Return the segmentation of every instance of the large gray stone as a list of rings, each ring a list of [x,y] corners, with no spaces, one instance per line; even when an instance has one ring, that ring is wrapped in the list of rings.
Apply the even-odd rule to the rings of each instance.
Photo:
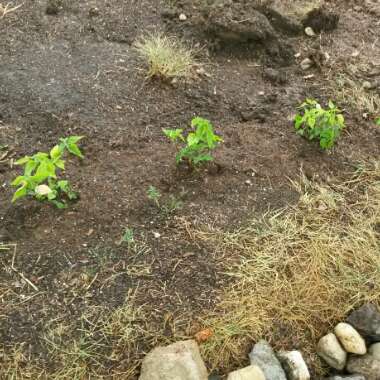
[[[250,361],[252,365],[257,365],[263,372],[267,380],[286,380],[286,376],[281,364],[270,345],[265,341],[261,339],[254,347],[249,355]]]
[[[207,370],[201,357],[197,343],[193,340],[186,341],[181,341],[165,347],[157,347],[147,354],[143,361],[139,380],[208,380]]]
[[[319,341],[317,347],[317,351],[318,355],[324,359],[331,367],[340,370],[342,370],[345,366],[347,358],[347,354],[341,346],[336,336],[332,332],[322,337]]]
[[[380,341],[380,314],[376,306],[369,303],[364,305],[358,309],[352,312],[347,319],[347,322],[353,326],[363,337],[371,341],[378,342]]]
[[[366,380],[380,380],[380,361],[375,359],[371,354],[367,354],[362,356],[351,356],[348,361],[346,369],[350,373],[355,374],[359,374],[365,376]]]
[[[288,380],[310,380],[310,374],[306,364],[300,351],[280,351],[277,355],[286,373]]]

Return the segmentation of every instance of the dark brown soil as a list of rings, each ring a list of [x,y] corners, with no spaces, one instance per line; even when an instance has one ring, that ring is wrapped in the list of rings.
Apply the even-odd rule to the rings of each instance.
[[[174,84],[146,80],[144,68],[132,46],[136,37],[150,30],[166,30],[190,38],[186,23],[164,17],[168,4],[154,0],[101,0],[82,1],[67,0],[48,5],[43,1],[25,1],[21,7],[0,20],[0,145],[8,145],[8,154],[0,163],[0,241],[17,244],[14,266],[37,287],[38,291],[22,281],[18,274],[9,270],[14,250],[1,251],[0,295],[0,343],[7,354],[15,344],[23,344],[30,358],[52,368],[59,364],[51,362],[42,338],[50,321],[57,317],[75,322],[89,306],[105,306],[111,310],[123,303],[128,293],[137,289],[138,304],[150,306],[152,325],[165,326],[168,318],[187,316],[175,335],[188,336],[198,329],[196,320],[213,307],[227,280],[223,274],[223,262],[199,242],[186,226],[194,227],[206,224],[228,229],[241,225],[250,215],[295,202],[297,195],[290,185],[289,178],[296,178],[302,169],[309,176],[325,181],[352,169],[359,161],[380,158],[380,131],[374,124],[374,114],[365,119],[354,105],[344,104],[348,128],[335,148],[327,153],[296,135],[291,121],[297,106],[307,97],[314,97],[325,103],[330,98],[335,99],[333,80],[351,64],[367,68],[356,74],[360,83],[368,79],[367,74],[380,66],[379,27],[378,19],[364,8],[355,10],[353,1],[334,2],[332,6],[341,17],[338,29],[313,39],[303,36],[286,37],[292,51],[301,53],[301,58],[292,58],[286,67],[283,62],[277,63],[257,45],[249,43],[238,47],[210,48],[206,69],[208,76]],[[79,201],[63,211],[29,199],[11,205],[12,189],[9,182],[21,172],[12,163],[12,159],[51,148],[60,137],[73,134],[86,136],[82,145],[85,156],[84,161],[70,160],[66,174],[80,194]],[[162,128],[185,127],[195,114],[210,119],[226,142],[217,150],[215,163],[196,172],[175,167],[173,148],[163,135]],[[169,216],[163,215],[146,196],[149,185],[156,186],[167,199],[172,194],[183,202],[183,207]],[[328,63],[304,73],[299,66],[299,60],[322,51],[330,55]],[[133,228],[140,249],[138,253],[119,243],[125,227]],[[127,360],[117,363],[103,359],[104,373],[119,373],[131,364]],[[151,343],[142,341],[137,357],[150,348]],[[203,60],[210,40],[194,40],[205,46]],[[187,7],[185,2],[172,12],[176,14]],[[169,327],[165,332],[169,340],[175,336]],[[360,51],[359,57],[351,57],[356,48]]]

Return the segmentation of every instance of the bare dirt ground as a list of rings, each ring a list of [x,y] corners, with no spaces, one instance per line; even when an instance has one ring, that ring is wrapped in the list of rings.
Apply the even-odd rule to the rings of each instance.
[[[359,2],[338,0],[330,5],[340,17],[338,28],[312,38],[302,35],[287,36],[287,43],[292,50],[288,62],[274,60],[256,44],[216,47],[192,31],[188,23],[166,18],[168,13],[193,12],[187,2],[172,4],[155,0],[63,1],[56,7],[40,1],[24,1],[21,7],[0,19],[0,144],[8,154],[0,163],[0,241],[9,244],[9,249],[1,251],[0,294],[0,340],[2,367],[7,377],[13,369],[19,378],[28,378],[28,373],[40,373],[47,378],[69,378],[61,357],[71,347],[78,361],[75,374],[79,378],[135,378],[139,358],[155,344],[193,335],[201,326],[198,320],[215,306],[221,291],[229,281],[223,270],[223,261],[191,233],[189,226],[212,225],[231,231],[251,216],[296,202],[298,196],[287,179],[297,177],[302,169],[308,177],[323,181],[337,180],[359,162],[378,158],[380,151],[380,131],[373,121],[379,111],[380,49],[378,16]],[[83,135],[84,162],[71,161],[66,174],[80,194],[80,200],[68,209],[61,211],[29,199],[12,206],[10,202],[12,195],[11,180],[20,172],[11,159],[51,148],[61,136]],[[133,47],[136,37],[157,30],[174,33],[204,47],[201,57],[208,75],[175,84],[146,80],[144,67]],[[216,151],[216,163],[196,173],[175,168],[173,148],[162,134],[162,128],[184,127],[194,115],[211,119],[226,142]],[[324,102],[332,98],[345,112],[347,129],[336,147],[327,153],[296,135],[291,121],[297,107],[308,96]],[[144,307],[145,315],[126,318],[133,326],[130,339],[120,340],[120,328],[98,337],[95,328],[103,317],[131,301],[136,308]],[[151,184],[157,187],[167,199],[171,194],[182,201],[184,207],[164,216],[147,198],[146,191]],[[306,72],[301,70],[299,63],[304,57],[321,55],[329,59]],[[125,227],[133,229],[136,242],[132,247],[119,243]],[[366,91],[361,89],[364,81],[378,82],[376,88]],[[11,270],[12,263],[35,287],[23,281],[18,272]],[[91,331],[91,344],[84,340],[84,331]],[[350,85],[343,87],[341,78],[350,78]]]

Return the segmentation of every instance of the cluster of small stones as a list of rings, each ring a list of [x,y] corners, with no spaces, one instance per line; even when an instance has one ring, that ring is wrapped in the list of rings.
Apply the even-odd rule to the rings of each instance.
[[[375,305],[370,304],[366,304],[349,315],[347,319],[347,323],[339,323],[334,329],[334,331],[322,337],[319,342],[317,348],[318,355],[333,369],[341,373],[328,379],[335,380],[345,379],[350,380],[380,380],[380,314]]]
[[[380,314],[375,305],[367,304],[350,314],[346,322],[339,323],[334,329],[334,333],[330,333],[321,338],[317,347],[317,352],[336,373],[323,380],[380,380]],[[209,377],[206,367],[201,357],[197,343],[193,340],[178,342],[165,347],[159,347],[150,352],[143,361],[139,380],[215,380],[220,378],[214,375]],[[300,351],[282,351],[275,353],[268,342],[262,340],[255,344],[249,355],[250,365],[232,372],[227,376],[227,380],[311,380],[310,373]]]

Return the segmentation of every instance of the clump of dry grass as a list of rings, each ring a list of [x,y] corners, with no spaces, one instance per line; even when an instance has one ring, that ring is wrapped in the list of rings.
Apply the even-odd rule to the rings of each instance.
[[[199,233],[204,240],[217,247],[218,253],[234,258],[234,262],[227,262],[228,273],[233,279],[233,284],[227,289],[218,308],[203,320],[204,325],[213,329],[214,335],[203,347],[203,355],[213,367],[229,369],[231,363],[243,363],[253,341],[266,337],[278,348],[294,349],[294,341],[305,352],[316,371],[322,373],[319,361],[315,356],[315,345],[320,336],[328,331],[337,321],[341,321],[351,309],[366,301],[380,302],[380,163],[375,163],[371,169],[361,168],[351,180],[338,186],[324,187],[311,183],[304,178],[297,186],[300,195],[299,206],[271,213],[253,221],[249,226],[231,233],[220,231],[204,231]],[[280,327],[286,329],[286,333],[279,333]],[[236,263],[236,254],[240,257]]]
[[[360,84],[346,75],[340,75],[335,82],[335,87],[333,90],[335,93],[335,97],[342,103],[344,103],[364,113],[368,113],[372,115],[377,115],[380,111],[380,96],[374,92],[368,91]]]
[[[145,37],[140,38],[135,45],[135,47],[138,53],[148,64],[148,77],[158,77],[168,79],[183,77],[190,77],[192,73],[192,70],[196,64],[194,49],[185,45],[183,41],[174,37],[170,37],[160,33],[155,34],[151,34]]]

